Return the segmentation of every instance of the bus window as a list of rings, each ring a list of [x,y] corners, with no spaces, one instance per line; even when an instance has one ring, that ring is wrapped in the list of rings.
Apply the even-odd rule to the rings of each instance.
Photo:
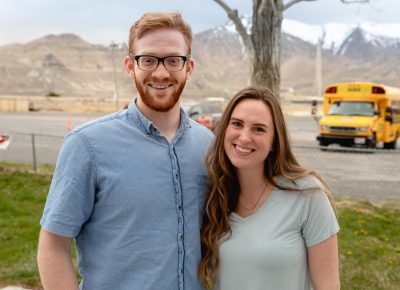
[[[374,103],[372,102],[354,102],[343,101],[339,102],[335,102],[330,105],[328,110],[328,114],[326,115],[335,115],[356,116],[374,116]]]
[[[392,110],[391,114],[393,118],[393,121],[397,123],[400,122],[400,101],[393,101],[392,103],[391,110]]]

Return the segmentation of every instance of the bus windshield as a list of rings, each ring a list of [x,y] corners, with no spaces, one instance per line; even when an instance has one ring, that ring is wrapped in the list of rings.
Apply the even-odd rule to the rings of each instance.
[[[328,110],[328,115],[335,115],[356,116],[374,116],[374,103],[372,102],[352,102],[343,101],[339,102],[336,102],[330,105],[329,109]]]

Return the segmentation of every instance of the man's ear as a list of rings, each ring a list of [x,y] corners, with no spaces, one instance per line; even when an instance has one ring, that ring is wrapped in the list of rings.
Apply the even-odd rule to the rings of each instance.
[[[186,74],[186,79],[189,79],[196,65],[196,61],[195,63],[194,59],[190,58],[187,62],[186,66],[187,76]]]
[[[134,64],[132,62],[131,58],[128,56],[126,56],[124,60],[124,65],[126,70],[130,76],[133,76],[134,72]]]

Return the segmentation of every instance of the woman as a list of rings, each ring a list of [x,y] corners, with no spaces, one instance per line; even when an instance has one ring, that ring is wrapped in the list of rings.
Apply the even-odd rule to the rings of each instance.
[[[210,194],[206,203],[203,227],[201,232],[202,250],[202,258],[200,266],[200,279],[210,288],[221,290],[278,290],[339,289],[339,276],[337,234],[339,228],[333,208],[333,201],[326,185],[316,173],[302,168],[295,158],[291,150],[284,118],[278,101],[268,89],[257,87],[248,87],[237,93],[227,106],[216,131],[215,141],[208,154],[207,165],[211,180]]]

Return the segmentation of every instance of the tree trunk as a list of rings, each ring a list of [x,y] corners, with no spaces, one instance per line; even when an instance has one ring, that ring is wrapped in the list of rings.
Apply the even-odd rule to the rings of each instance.
[[[251,35],[254,52],[254,56],[249,60],[253,61],[251,79],[251,84],[264,86],[272,90],[279,99],[280,83],[280,62],[281,52],[280,48],[281,44],[281,30],[283,15],[283,5],[282,0],[253,0],[252,34]]]

